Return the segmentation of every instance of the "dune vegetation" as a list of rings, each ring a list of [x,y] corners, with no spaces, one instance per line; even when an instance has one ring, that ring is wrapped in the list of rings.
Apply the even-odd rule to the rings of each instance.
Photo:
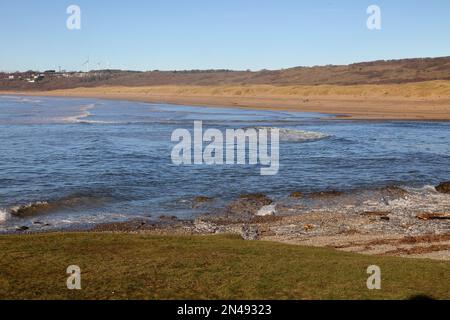
[[[89,94],[118,94],[141,95],[156,96],[160,95],[183,96],[254,97],[290,97],[294,96],[303,97],[330,97],[339,96],[355,98],[357,97],[386,98],[398,97],[399,98],[446,98],[450,99],[450,81],[439,80],[434,81],[411,83],[395,84],[373,85],[350,85],[346,86],[330,85],[318,85],[314,86],[306,85],[282,86],[268,85],[231,85],[209,86],[176,86],[172,85],[160,86],[142,86],[136,87],[118,86],[95,87],[60,90],[50,92],[56,94],[60,93],[69,95],[78,93]]]

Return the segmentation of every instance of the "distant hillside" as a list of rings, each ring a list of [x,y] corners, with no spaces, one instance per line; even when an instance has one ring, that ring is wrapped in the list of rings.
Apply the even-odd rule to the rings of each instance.
[[[0,76],[0,89],[7,90],[48,90],[81,87],[110,86],[147,86],[170,85],[253,85],[257,84],[278,85],[317,85],[321,84],[340,85],[373,84],[390,84],[438,80],[450,80],[450,57],[442,57],[440,58],[423,58],[368,62],[339,66],[334,65],[310,67],[299,67],[273,71],[265,70],[256,72],[246,71],[211,70],[133,72],[123,71],[103,71],[91,72],[88,77],[58,78],[45,79],[36,83],[29,83],[18,80],[6,80],[4,76]]]

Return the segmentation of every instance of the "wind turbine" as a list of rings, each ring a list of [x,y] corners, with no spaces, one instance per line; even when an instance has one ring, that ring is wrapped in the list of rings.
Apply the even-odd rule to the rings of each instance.
[[[87,61],[85,61],[82,65],[82,66],[86,66],[86,73],[90,72],[89,71],[89,66],[90,58],[88,57]]]

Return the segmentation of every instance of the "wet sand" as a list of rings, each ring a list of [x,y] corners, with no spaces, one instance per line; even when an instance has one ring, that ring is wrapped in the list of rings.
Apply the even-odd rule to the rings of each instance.
[[[175,86],[141,87],[104,87],[82,88],[47,91],[5,92],[0,91],[0,94],[16,94],[36,96],[63,97],[80,97],[123,100],[184,105],[219,107],[233,107],[270,110],[312,112],[335,115],[340,119],[391,120],[450,120],[450,81],[431,81],[427,82],[389,85],[322,86],[288,86],[284,87],[265,85],[237,86]]]

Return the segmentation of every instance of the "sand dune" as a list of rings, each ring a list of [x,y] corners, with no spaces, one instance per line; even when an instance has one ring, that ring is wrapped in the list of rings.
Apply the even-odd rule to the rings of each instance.
[[[142,86],[138,87],[112,86],[81,88],[33,92],[15,92],[30,95],[80,97],[91,97],[107,99],[118,99],[148,102],[211,106],[228,106],[263,109],[316,112],[339,115],[341,117],[356,119],[399,119],[422,120],[450,120],[450,81],[440,80],[423,82],[396,84],[374,85],[354,85],[348,86],[326,85],[311,86],[301,85],[290,86],[256,85],[184,86],[169,85],[165,86]]]

